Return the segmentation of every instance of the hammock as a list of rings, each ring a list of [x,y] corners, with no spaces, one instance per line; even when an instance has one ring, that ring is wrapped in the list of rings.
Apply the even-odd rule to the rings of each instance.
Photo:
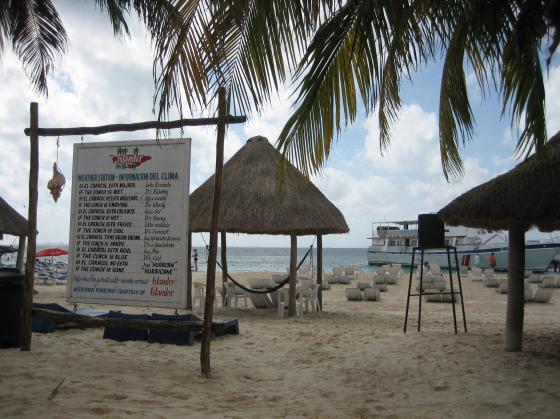
[[[233,282],[236,285],[245,291],[250,293],[259,294],[267,294],[276,291],[281,288],[285,286],[289,281],[290,277],[289,275],[280,283],[274,287],[266,289],[258,290],[246,287],[238,282],[226,272],[227,278]],[[312,244],[309,249],[297,266],[296,271],[300,268],[313,248]],[[223,270],[221,264],[216,260],[216,264]]]

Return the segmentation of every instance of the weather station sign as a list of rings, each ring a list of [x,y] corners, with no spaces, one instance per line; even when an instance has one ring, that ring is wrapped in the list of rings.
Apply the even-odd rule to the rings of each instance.
[[[190,163],[190,139],[74,144],[71,207],[69,273],[67,285],[67,301],[74,302],[179,308],[186,308],[186,293],[188,210]]]

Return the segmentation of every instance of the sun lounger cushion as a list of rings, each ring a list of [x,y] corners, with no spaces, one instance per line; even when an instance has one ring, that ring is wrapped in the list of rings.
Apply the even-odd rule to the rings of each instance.
[[[347,300],[350,301],[361,301],[363,300],[363,296],[362,291],[358,288],[346,288],[345,291],[345,295]]]
[[[543,276],[542,279],[542,283],[538,284],[538,287],[543,288],[554,288],[556,282],[554,277],[552,276]]]
[[[273,303],[267,294],[262,294],[248,293],[249,297],[255,308],[272,308],[274,307]]]
[[[105,327],[103,337],[103,339],[108,339],[120,341],[148,340],[148,329],[131,329],[116,327]],[[119,311],[110,311],[105,317],[112,318],[146,319],[150,319],[150,316],[145,314],[126,314]]]
[[[553,289],[551,288],[538,288],[533,297],[529,300],[532,302],[543,303],[549,303],[552,295]]]
[[[380,299],[380,293],[378,289],[369,287],[370,288],[366,288],[363,290],[364,298],[365,300],[370,301],[379,301]]]
[[[190,346],[194,345],[195,333],[194,331],[159,330],[155,330],[149,329],[149,341],[164,344],[173,344],[182,346],[186,345]],[[199,317],[192,314],[178,315],[168,315],[153,313],[152,316],[152,320],[164,320],[187,321],[202,321]]]

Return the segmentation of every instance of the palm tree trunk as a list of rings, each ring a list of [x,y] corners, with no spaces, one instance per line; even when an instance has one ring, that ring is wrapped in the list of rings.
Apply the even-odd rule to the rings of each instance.
[[[297,273],[296,269],[297,265],[297,235],[291,235],[291,241],[290,264],[290,268],[289,291],[289,311],[288,313],[290,317],[296,316],[296,287]]]
[[[218,114],[217,137],[214,188],[211,223],[206,285],[206,292],[204,314],[204,322],[202,336],[200,360],[201,360],[201,370],[202,374],[209,378],[211,374],[210,355],[210,347],[212,331],[213,309],[215,294],[215,277],[217,253],[218,230],[219,210],[221,201],[222,183],[223,160],[224,156],[224,143],[227,113],[226,95],[225,88],[221,87],[218,91],[219,98],[218,107]]]
[[[509,265],[508,296],[506,320],[505,351],[520,351],[522,347],[523,324],[524,312],[524,282],[525,240],[524,236],[525,230],[520,226],[512,226],[509,231]]]

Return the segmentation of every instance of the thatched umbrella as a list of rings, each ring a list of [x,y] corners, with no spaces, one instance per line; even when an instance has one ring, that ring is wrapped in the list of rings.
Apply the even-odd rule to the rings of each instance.
[[[3,199],[0,196],[0,234],[11,234],[9,235],[19,236],[19,243],[16,267],[19,269],[23,269],[23,255],[25,247],[25,237],[28,236],[28,221],[22,216]]]
[[[507,351],[521,351],[522,341],[524,294],[524,285],[523,281],[525,252],[525,232],[533,226],[542,231],[551,231],[560,228],[560,191],[558,180],[560,180],[560,132],[549,140],[542,150],[527,159],[508,172],[474,188],[460,196],[437,213],[449,225],[461,225],[469,227],[478,227],[509,230],[509,273],[505,347]]]
[[[295,268],[295,255],[298,235],[318,235],[318,253],[321,246],[320,238],[325,234],[347,233],[349,229],[341,212],[300,172],[291,164],[263,137],[258,136],[250,139],[223,167],[223,185],[218,229],[224,238],[226,232],[235,233],[281,235],[288,235],[292,237],[291,267]],[[208,232],[210,227],[214,177],[213,175],[190,195],[190,232]],[[290,311],[295,310],[295,274],[290,280]],[[225,255],[225,243],[222,243],[222,255]],[[319,282],[322,269],[318,266]]]

